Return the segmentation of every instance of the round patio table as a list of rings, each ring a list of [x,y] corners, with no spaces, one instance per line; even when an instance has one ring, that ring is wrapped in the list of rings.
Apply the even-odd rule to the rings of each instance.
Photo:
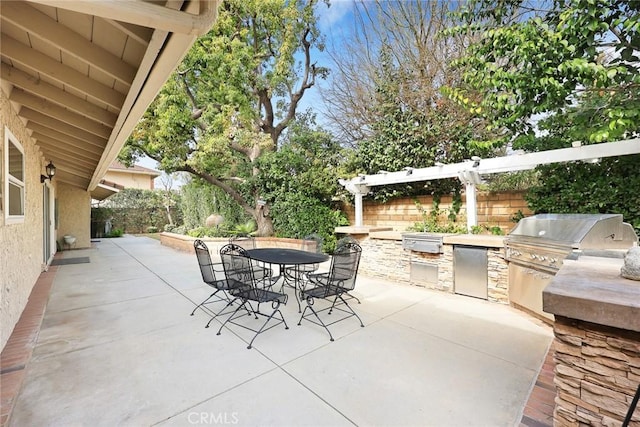
[[[293,284],[296,300],[298,304],[299,312],[301,312],[301,307],[299,295],[299,291],[302,291],[302,286],[300,266],[324,262],[328,260],[329,256],[325,254],[295,249],[283,248],[260,248],[256,249],[250,249],[246,251],[250,258],[257,261],[266,263],[279,265],[279,269],[280,273],[283,277],[283,286],[289,284],[284,274],[285,270],[287,266],[293,266],[295,269]]]

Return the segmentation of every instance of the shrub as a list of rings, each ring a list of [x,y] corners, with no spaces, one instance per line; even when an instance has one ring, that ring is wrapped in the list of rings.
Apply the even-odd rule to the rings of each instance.
[[[147,228],[147,233],[156,233],[158,232],[158,228],[154,226],[150,226],[148,227]]]
[[[121,237],[124,233],[122,229],[119,229],[115,228],[117,229],[111,229],[113,230],[104,237],[110,238]]]

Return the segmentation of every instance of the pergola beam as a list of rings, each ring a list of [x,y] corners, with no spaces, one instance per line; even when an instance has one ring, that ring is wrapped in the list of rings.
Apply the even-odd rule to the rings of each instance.
[[[629,140],[581,146],[577,143],[575,147],[523,154],[517,154],[493,158],[468,160],[460,163],[441,165],[424,168],[406,168],[402,171],[381,173],[370,175],[363,175],[347,180],[338,180],[348,191],[356,196],[356,226],[362,226],[362,196],[367,194],[373,186],[436,180],[447,178],[458,178],[465,184],[467,191],[468,228],[477,224],[475,201],[475,185],[479,183],[481,175],[533,169],[538,165],[576,161],[584,161],[589,162],[601,158],[636,154],[640,154],[640,138]]]

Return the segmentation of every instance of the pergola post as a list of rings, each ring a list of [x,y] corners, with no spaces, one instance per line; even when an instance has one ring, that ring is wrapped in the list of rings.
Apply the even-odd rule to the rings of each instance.
[[[363,226],[363,194],[359,193],[355,193],[357,194],[354,194],[355,198],[355,226],[360,227],[358,226]]]
[[[458,177],[465,186],[467,218],[467,230],[470,232],[474,226],[477,226],[477,214],[476,191],[476,185],[481,183],[481,178],[479,174],[476,170],[465,170],[460,172]]]
[[[364,225],[363,222],[363,197],[369,193],[370,189],[368,186],[361,184],[354,183],[340,178],[339,183],[344,186],[347,191],[354,195],[355,199],[355,226],[359,227]]]

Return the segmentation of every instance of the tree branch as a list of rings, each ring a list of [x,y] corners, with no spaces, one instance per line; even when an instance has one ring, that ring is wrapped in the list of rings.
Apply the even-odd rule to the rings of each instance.
[[[246,213],[254,217],[256,214],[255,209],[248,204],[247,203],[241,193],[223,181],[212,175],[204,172],[200,172],[188,165],[184,165],[184,166],[176,170],[190,173],[203,179],[209,183],[221,189],[226,193],[244,209]]]

